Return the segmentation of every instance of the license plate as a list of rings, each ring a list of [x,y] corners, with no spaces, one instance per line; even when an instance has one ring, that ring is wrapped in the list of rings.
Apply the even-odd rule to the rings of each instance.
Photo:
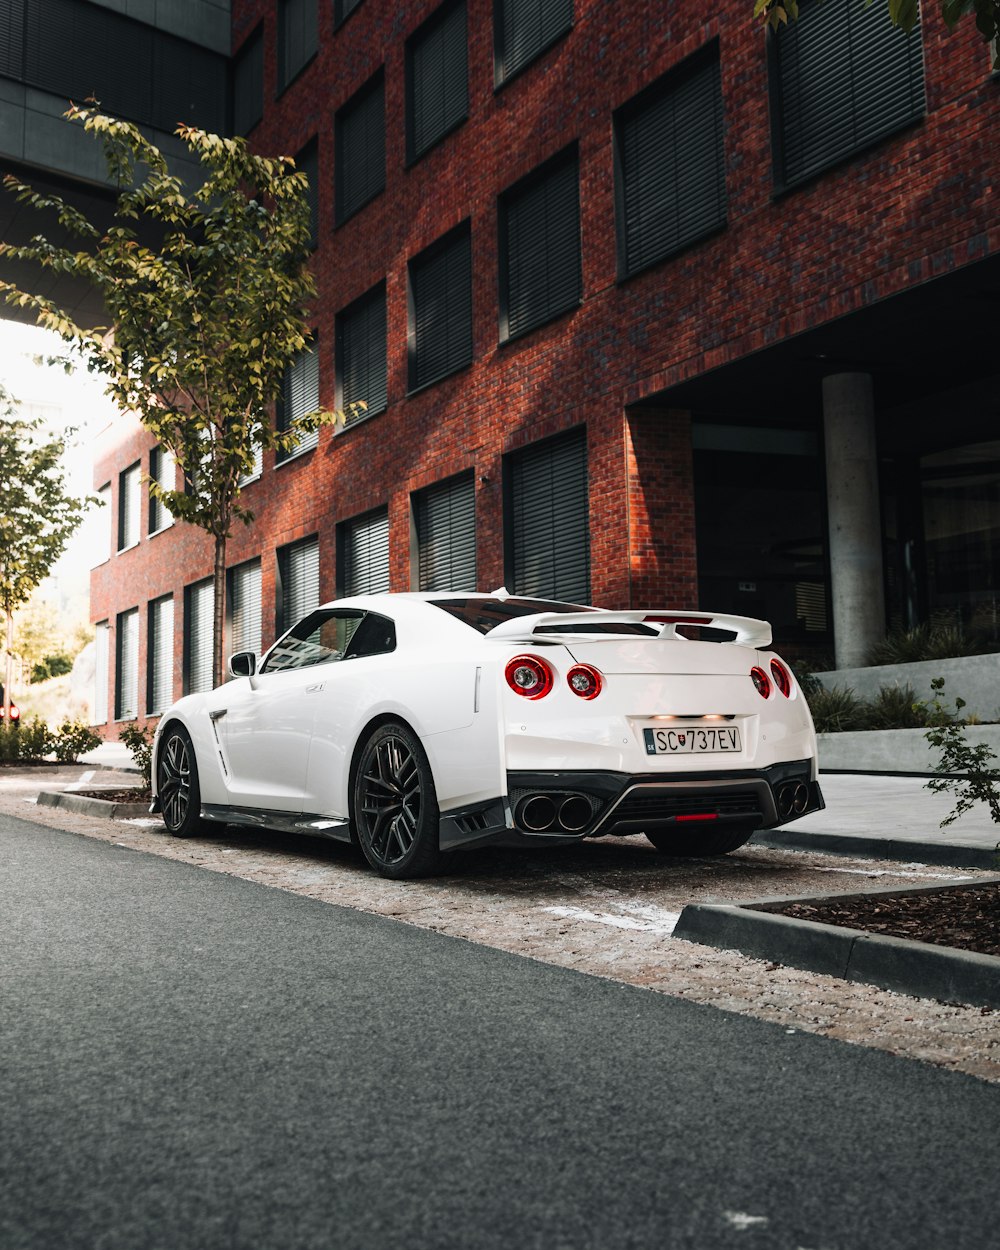
[[[718,753],[737,753],[742,750],[739,727],[729,726],[694,727],[686,726],[682,728],[672,727],[643,728],[646,755],[664,755]]]

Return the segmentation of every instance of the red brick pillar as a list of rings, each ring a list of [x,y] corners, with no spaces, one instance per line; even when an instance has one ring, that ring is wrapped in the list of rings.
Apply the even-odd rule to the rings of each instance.
[[[690,413],[684,410],[635,409],[626,412],[625,428],[628,513],[629,607],[696,608],[698,600],[693,472]]]

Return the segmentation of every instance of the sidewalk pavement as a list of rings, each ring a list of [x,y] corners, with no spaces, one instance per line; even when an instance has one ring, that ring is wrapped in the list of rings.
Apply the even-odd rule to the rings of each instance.
[[[820,781],[827,809],[783,827],[756,835],[755,842],[768,845],[955,866],[1000,869],[1000,827],[992,822],[988,809],[981,804],[942,830],[940,823],[956,805],[953,794],[934,794],[926,788],[926,778],[821,772]],[[97,768],[136,771],[130,755],[122,743],[105,743],[81,758],[81,762]]]

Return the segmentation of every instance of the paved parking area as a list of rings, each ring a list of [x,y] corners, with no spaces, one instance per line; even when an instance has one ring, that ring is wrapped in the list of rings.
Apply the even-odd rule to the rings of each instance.
[[[991,874],[753,846],[721,859],[684,862],[662,858],[642,837],[588,841],[577,847],[526,852],[488,851],[460,859],[449,877],[399,884],[376,877],[350,848],[317,840],[228,829],[216,837],[186,841],[169,838],[158,821],[115,822],[32,805],[40,782],[0,773],[0,812],[407,923],[546,962],[784,1024],[789,1030],[802,1030],[896,1053],[1000,1083],[1000,1013],[916,999],[677,940],[671,933],[686,902],[732,902],[761,897],[965,880]],[[72,784],[83,770],[46,774],[44,786]],[[101,783],[114,784],[113,774],[102,774]]]

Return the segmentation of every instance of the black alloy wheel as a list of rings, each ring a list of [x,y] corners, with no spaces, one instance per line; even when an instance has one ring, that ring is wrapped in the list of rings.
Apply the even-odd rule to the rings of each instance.
[[[204,831],[206,824],[200,817],[200,790],[193,746],[187,733],[179,726],[172,726],[166,732],[158,752],[157,773],[157,794],[163,819],[168,832],[179,837],[191,836]]]
[[[433,779],[428,761],[415,735],[402,723],[392,722],[378,727],[365,742],[356,769],[353,791],[353,816],[355,833],[365,858],[381,875],[393,879],[404,879],[430,875],[439,870],[442,856],[439,846],[439,812]]]
[[[752,836],[755,830],[744,826],[724,828],[694,828],[690,827],[682,830],[669,827],[645,830],[645,835],[657,850],[664,854],[680,857],[712,857],[729,853],[744,845]]]

